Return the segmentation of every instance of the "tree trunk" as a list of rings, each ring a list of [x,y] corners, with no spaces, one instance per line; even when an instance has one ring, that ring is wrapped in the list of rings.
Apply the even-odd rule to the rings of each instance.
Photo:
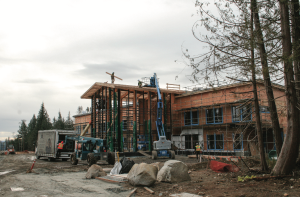
[[[298,99],[298,103],[299,103],[300,93],[300,15],[299,11],[300,7],[299,4],[299,0],[292,0],[291,3],[291,10],[292,30],[292,34],[293,52],[294,70],[295,74],[295,78],[296,94]],[[298,158],[297,163],[299,163],[300,165],[300,155],[298,155]]]
[[[262,67],[264,82],[266,92],[268,101],[268,104],[270,112],[273,131],[275,139],[276,149],[277,155],[279,156],[282,146],[282,142],[281,133],[278,116],[272,86],[270,79],[269,70],[267,60],[267,56],[264,43],[263,36],[260,23],[257,5],[256,0],[253,0],[254,19],[256,34],[258,44],[260,53]]]
[[[287,116],[287,132],[281,152],[277,162],[271,174],[280,175],[285,174],[289,174],[293,169],[295,165],[299,150],[299,137],[298,133],[299,125],[299,113],[297,107],[297,100],[295,88],[293,67],[291,59],[292,53],[292,48],[290,30],[289,20],[288,1],[279,0],[280,6],[281,23],[282,43],[283,49],[284,71],[284,76],[286,92]]]
[[[253,5],[253,1],[255,0],[251,0],[251,62],[252,78],[253,92],[255,109],[256,123],[257,132],[258,138],[258,142],[260,155],[261,165],[261,170],[263,171],[267,171],[268,169],[268,165],[267,165],[265,156],[263,142],[263,138],[261,124],[260,113],[258,99],[257,93],[256,78],[255,66],[254,57],[254,43],[253,24],[253,10],[254,12]]]

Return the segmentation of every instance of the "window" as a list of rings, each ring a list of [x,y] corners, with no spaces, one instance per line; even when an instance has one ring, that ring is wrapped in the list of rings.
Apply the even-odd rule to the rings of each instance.
[[[185,112],[184,115],[184,119],[185,123],[183,124],[188,125],[196,125],[200,124],[198,122],[199,117],[198,119],[198,111],[188,111],[190,112]]]
[[[79,124],[77,127],[76,125],[76,130],[79,135],[81,132],[81,126]]]
[[[83,132],[86,127],[86,125],[83,125]],[[88,133],[88,129],[86,133],[87,134]]]
[[[218,124],[223,122],[223,113],[222,108],[214,108],[210,109],[206,109],[206,123],[209,124]]]
[[[233,143],[234,141],[233,146],[234,150],[242,150],[243,148],[243,135],[241,134],[234,134],[233,132]]]
[[[260,107],[260,112],[263,113],[270,113],[269,107],[267,106],[260,106],[259,109]]]
[[[128,121],[127,120],[123,120],[123,129],[124,131],[127,130],[128,127],[127,124]]]
[[[251,111],[252,106],[251,103],[250,105],[246,105],[241,107],[239,106],[233,106],[232,109],[232,122],[239,122],[243,121],[243,122],[247,121],[251,121],[252,119],[252,109]]]
[[[223,134],[218,134],[220,135],[214,134],[212,135],[207,135],[207,149],[210,150],[223,150],[224,148]]]

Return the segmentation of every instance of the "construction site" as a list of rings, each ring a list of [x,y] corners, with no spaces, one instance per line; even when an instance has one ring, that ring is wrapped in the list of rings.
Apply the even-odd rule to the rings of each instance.
[[[168,84],[166,88],[160,88],[163,106],[162,112],[163,126],[166,133],[166,138],[171,141],[173,149],[177,151],[177,154],[193,154],[196,143],[200,143],[204,155],[241,156],[254,156],[258,154],[257,149],[257,141],[254,102],[251,83],[233,83],[235,84],[211,87],[194,87],[193,90],[180,90],[180,85]],[[91,113],[86,113],[75,115],[75,129],[80,133],[91,120],[91,127],[86,135],[92,137],[99,137],[107,140],[111,151],[128,152],[149,151],[153,151],[152,142],[158,140],[158,135],[156,126],[158,97],[156,88],[142,87],[118,84],[112,84],[95,82],[81,97],[83,99],[91,99]],[[271,124],[270,113],[268,108],[268,104],[263,82],[259,80],[258,87],[258,93],[264,141],[264,146],[266,154],[276,149]],[[283,138],[286,131],[286,119],[284,89],[281,85],[274,85],[274,94],[276,98],[277,109]]]
[[[111,83],[96,82],[82,94],[81,99],[89,99],[91,103],[90,113],[81,113],[73,116],[75,120],[74,131],[39,131],[38,144],[35,152],[18,152],[14,154],[0,155],[0,194],[7,196],[123,196],[269,196],[295,196],[299,195],[300,187],[299,171],[295,171],[293,176],[288,176],[277,179],[260,171],[260,165],[252,82],[242,82],[213,86],[200,86],[182,90],[178,84],[167,84],[163,89],[155,73],[152,78],[143,78],[137,86]],[[259,80],[257,85],[264,144],[264,151],[268,159],[268,164],[271,168],[277,158],[267,99],[263,82]],[[287,131],[285,98],[284,88],[280,85],[273,84],[273,88],[283,140]],[[92,168],[96,168],[100,171],[91,180],[88,176]],[[126,166],[125,161],[132,164],[126,173],[121,172]]]

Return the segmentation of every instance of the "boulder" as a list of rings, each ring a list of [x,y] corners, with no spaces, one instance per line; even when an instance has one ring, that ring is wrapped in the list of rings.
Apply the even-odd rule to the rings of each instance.
[[[157,162],[156,163],[152,163],[150,164],[154,166],[157,167],[158,171],[164,166],[164,162]]]
[[[139,164],[134,164],[127,176],[128,180],[131,185],[136,186],[140,185],[143,186],[150,186],[154,184],[156,182],[158,169],[154,166],[149,164],[143,163]]]
[[[157,180],[161,182],[167,182],[172,183],[177,182],[190,181],[191,179],[188,173],[188,169],[187,165],[180,161],[176,160],[170,160],[166,162],[165,162],[164,166],[160,169],[157,175]]]
[[[96,165],[98,164],[93,164],[88,170],[86,174],[86,178],[89,179],[94,178],[100,176],[98,175],[104,176],[107,174],[105,173],[102,168],[103,167]],[[106,174],[104,175],[103,175],[104,173]]]

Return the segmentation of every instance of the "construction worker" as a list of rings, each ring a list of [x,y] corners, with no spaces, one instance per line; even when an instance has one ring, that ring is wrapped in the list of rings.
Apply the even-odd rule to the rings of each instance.
[[[141,88],[142,88],[142,83],[139,79],[138,81],[138,87]]]
[[[200,164],[201,162],[201,147],[197,142],[195,147],[196,149],[196,153],[197,161],[199,161],[200,159]],[[198,158],[199,155],[199,159]]]
[[[58,145],[58,149],[62,149],[61,150],[63,149],[63,144],[64,146],[63,141],[61,141]]]
[[[111,83],[113,84],[115,80],[114,75],[114,71],[111,75]]]

